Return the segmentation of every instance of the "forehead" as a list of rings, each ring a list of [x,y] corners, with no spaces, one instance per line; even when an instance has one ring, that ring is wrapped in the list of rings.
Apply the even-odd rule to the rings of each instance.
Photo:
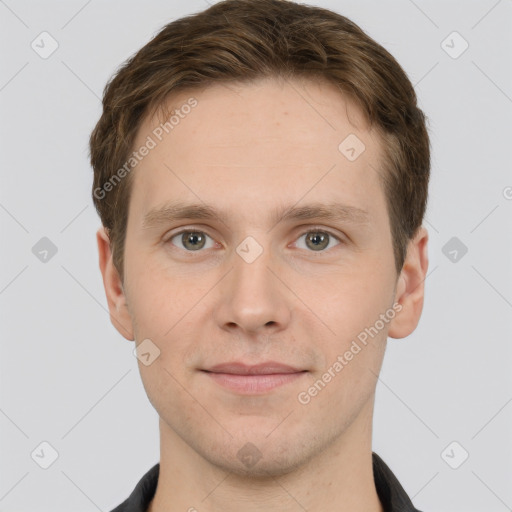
[[[172,95],[161,107],[157,114],[145,119],[139,131],[139,138],[159,126],[164,128],[164,137],[173,133],[175,139],[179,140],[179,133],[207,135],[210,147],[217,142],[225,142],[227,137],[233,144],[257,138],[259,145],[274,136],[297,145],[305,143],[311,148],[330,134],[324,145],[334,143],[336,149],[338,139],[346,131],[359,134],[366,138],[377,136],[369,128],[367,121],[359,109],[333,84],[324,80],[315,81],[304,78],[287,79],[280,77],[268,77],[249,82],[219,83],[195,90],[183,91]],[[185,118],[189,118],[186,129],[177,130]],[[183,111],[179,116],[172,115],[174,110]],[[192,102],[196,106],[187,108]]]
[[[328,190],[330,196],[327,201],[342,200],[370,211],[385,207],[379,180],[381,156],[380,140],[375,131],[369,129],[364,116],[332,83],[269,78],[249,83],[216,84],[202,89],[193,89],[175,94],[164,105],[165,109],[144,120],[137,135],[135,148],[140,148],[151,139],[152,148],[136,167],[131,200],[136,211],[143,215],[151,208],[168,200],[170,195],[182,199],[184,195],[213,204],[221,198],[224,206],[237,201],[232,192],[243,192],[247,204],[256,199],[260,206],[274,201],[278,194],[284,203],[295,202],[307,195],[318,203]]]

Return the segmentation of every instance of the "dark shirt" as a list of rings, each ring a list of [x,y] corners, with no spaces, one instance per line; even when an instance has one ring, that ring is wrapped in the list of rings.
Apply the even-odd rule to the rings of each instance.
[[[395,476],[381,458],[375,453],[373,453],[373,471],[375,483],[378,495],[385,512],[419,512],[414,506],[403,488]],[[159,462],[144,475],[128,498],[111,512],[146,512],[149,505],[154,496],[156,490],[159,472]]]

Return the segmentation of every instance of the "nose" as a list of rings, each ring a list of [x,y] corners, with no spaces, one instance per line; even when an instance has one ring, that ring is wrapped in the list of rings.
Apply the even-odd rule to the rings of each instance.
[[[222,282],[219,291],[219,301],[215,313],[216,320],[220,328],[245,337],[269,335],[285,329],[290,322],[292,306],[291,302],[292,298],[286,294],[286,289],[277,277],[279,271],[268,246],[264,246],[262,253],[253,261],[245,256],[242,246],[239,252],[233,252],[232,269]]]

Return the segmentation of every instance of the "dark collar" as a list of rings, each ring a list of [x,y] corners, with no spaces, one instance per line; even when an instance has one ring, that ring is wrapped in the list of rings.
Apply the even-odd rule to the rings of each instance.
[[[385,512],[420,512],[413,505],[410,499],[396,477],[380,457],[375,453],[372,454],[373,464],[373,471],[375,484],[379,498],[383,506]]]
[[[403,488],[395,476],[381,458],[375,453],[372,454],[373,464],[373,471],[375,483],[378,495],[385,512],[419,512],[414,506]],[[142,477],[129,497],[111,512],[146,512],[149,505],[154,496],[157,485],[159,473],[159,463],[157,463]]]

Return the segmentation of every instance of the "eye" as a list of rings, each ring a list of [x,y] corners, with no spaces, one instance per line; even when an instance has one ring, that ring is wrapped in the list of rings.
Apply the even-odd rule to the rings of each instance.
[[[204,249],[209,249],[213,247],[216,243],[210,236],[203,232],[198,230],[188,229],[190,230],[183,230],[171,236],[167,241],[180,249],[190,252],[198,252]],[[328,231],[314,228],[305,232],[297,239],[296,246],[301,249],[308,249],[314,252],[323,252],[341,243],[340,239],[336,236]],[[302,245],[298,242],[304,238]]]
[[[199,251],[204,248],[208,249],[212,247],[214,242],[212,238],[205,234],[204,232],[192,230],[183,230],[169,238],[168,241],[180,248],[190,252],[195,252]],[[211,242],[209,246],[207,246],[207,240],[208,238]],[[171,242],[175,239],[178,239],[178,243]],[[182,244],[181,248],[179,245],[180,242]]]
[[[298,240],[300,240],[304,237],[305,246],[298,248],[304,248],[309,249],[315,252],[325,252],[326,248],[330,248],[337,245],[341,243],[339,238],[327,231],[319,229],[314,229],[306,232],[301,235]],[[331,244],[334,240],[337,243]]]

